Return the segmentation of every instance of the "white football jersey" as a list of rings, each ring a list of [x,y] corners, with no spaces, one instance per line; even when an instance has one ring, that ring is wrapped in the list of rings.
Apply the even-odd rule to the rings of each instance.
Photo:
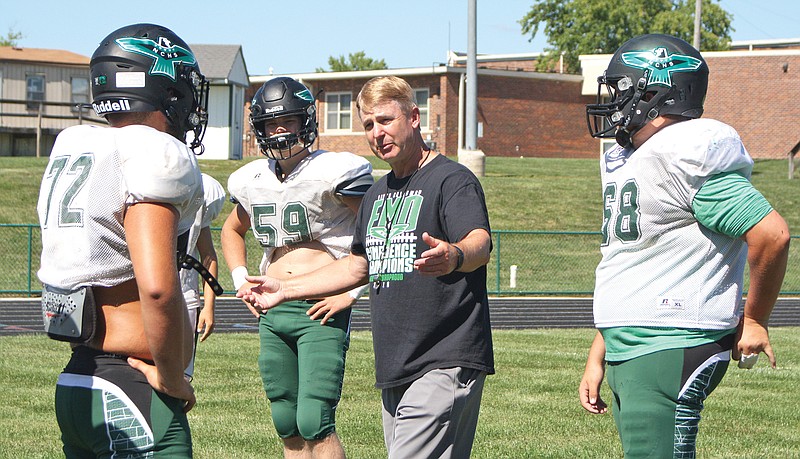
[[[302,160],[282,183],[275,175],[275,159],[262,159],[251,162],[236,171],[229,177],[228,192],[249,214],[254,235],[264,249],[264,254],[260,268],[261,272],[265,273],[274,248],[304,241],[315,240],[321,242],[335,259],[341,258],[349,253],[356,216],[335,193],[339,185],[365,175],[371,175],[372,169],[368,160],[351,153],[317,150]]]
[[[224,205],[226,195],[223,187],[216,179],[202,172],[202,177],[204,200],[204,205],[198,210],[196,218],[200,223],[192,227],[189,237],[188,253],[201,262],[199,253],[196,247],[196,243],[199,236],[199,231],[203,228],[210,227],[211,223],[220,213]],[[187,306],[190,310],[200,307],[199,274],[193,269],[182,269],[179,271],[182,289]]]
[[[70,290],[83,286],[114,286],[134,278],[134,273],[126,243],[123,219],[126,206],[140,202],[164,203],[173,205],[179,212],[178,234],[188,231],[194,223],[197,211],[202,204],[201,177],[194,154],[184,144],[173,137],[147,126],[135,125],[119,128],[79,125],[64,130],[58,136],[42,181],[37,209],[42,235],[42,258],[38,276],[43,283],[56,287]]]
[[[717,174],[736,171],[749,179],[754,164],[735,130],[729,126],[711,119],[697,119],[677,123],[659,131],[634,152],[617,146],[604,154],[601,161],[604,206],[602,260],[597,268],[594,296],[594,317],[597,328],[624,326],[664,327],[721,330],[734,327],[737,322],[736,310],[741,300],[743,274],[746,262],[747,247],[743,241],[710,231],[698,223],[692,212],[692,202],[697,192],[709,177]]]

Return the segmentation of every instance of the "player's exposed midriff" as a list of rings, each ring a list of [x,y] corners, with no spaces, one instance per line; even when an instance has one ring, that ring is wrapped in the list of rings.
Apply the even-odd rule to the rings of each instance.
[[[97,287],[93,288],[98,315],[95,337],[86,345],[92,348],[115,354],[131,356],[146,360],[153,360],[145,334],[138,288],[134,279],[113,287]],[[192,329],[188,324],[188,315],[184,329],[184,342],[188,349],[184,354],[187,366],[191,357]],[[180,313],[186,314],[186,308],[181,295]]]
[[[322,243],[318,241],[309,241],[276,248],[272,254],[272,258],[267,269],[267,275],[279,279],[287,279],[297,275],[313,271],[332,262],[335,258],[327,251]]]

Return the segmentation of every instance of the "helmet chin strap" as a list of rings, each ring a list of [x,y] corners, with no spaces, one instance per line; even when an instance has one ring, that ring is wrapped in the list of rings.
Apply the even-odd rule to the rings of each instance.
[[[615,139],[617,143],[621,146],[625,148],[634,148],[632,141],[633,137],[648,123],[652,120],[648,118],[647,122],[642,125],[638,126],[634,128],[626,127],[619,127],[615,133]]]
[[[617,143],[621,146],[625,148],[632,148],[632,143],[631,138],[635,132],[630,132],[625,128],[618,128],[615,134],[615,139]]]
[[[269,140],[277,140],[274,145],[266,144],[269,155],[266,155],[273,159],[280,160],[287,159],[300,152],[292,153],[293,148],[300,143],[300,139],[294,135],[294,139],[290,136],[283,137],[279,136],[275,136]]]

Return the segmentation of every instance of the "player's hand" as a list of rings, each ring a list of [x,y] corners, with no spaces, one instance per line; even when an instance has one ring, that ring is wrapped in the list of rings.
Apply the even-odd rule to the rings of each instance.
[[[769,339],[768,326],[748,317],[743,317],[737,329],[737,335],[736,342],[732,351],[732,358],[737,361],[742,355],[746,355],[758,354],[762,352],[766,354],[772,368],[776,368],[776,358]]]
[[[421,254],[420,258],[414,261],[414,268],[422,274],[438,277],[449,274],[455,270],[458,259],[458,254],[455,248],[448,242],[434,238],[425,231],[422,235],[422,240],[431,248]]]
[[[588,363],[579,386],[579,397],[582,407],[592,414],[602,414],[607,412],[607,406],[600,396],[600,389],[604,376],[604,365],[599,366]]]
[[[255,284],[249,282],[245,282],[238,290],[236,296],[242,300],[245,305],[256,318],[260,317],[260,312],[255,307],[254,302],[254,298],[250,290]]]
[[[204,307],[198,316],[197,333],[201,333],[198,341],[202,342],[212,334],[215,326],[213,309],[211,309],[208,307]]]
[[[171,396],[186,402],[183,410],[185,414],[190,411],[196,403],[194,390],[190,383],[184,378],[182,374],[173,382],[167,383],[162,379],[157,367],[134,357],[128,357],[127,361],[130,366],[144,374],[148,382],[154,390]]]
[[[356,300],[350,296],[349,291],[341,294],[325,298],[317,302],[308,309],[306,313],[313,320],[317,320],[321,318],[320,325],[325,325],[332,316],[341,311],[351,307]]]
[[[284,301],[284,296],[281,289],[280,281],[267,276],[251,276],[249,275],[245,278],[247,282],[239,288],[236,296],[244,301],[247,306],[256,317],[274,307]]]

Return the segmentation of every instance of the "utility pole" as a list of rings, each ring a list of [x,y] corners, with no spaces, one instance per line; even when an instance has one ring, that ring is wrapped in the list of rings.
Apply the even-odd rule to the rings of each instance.
[[[477,68],[477,0],[468,0],[468,45],[466,79],[466,100],[462,102],[465,107],[465,134],[464,145],[459,145],[458,160],[468,168],[477,176],[484,176],[485,156],[483,152],[477,149],[477,129],[478,125],[477,116],[478,83]]]
[[[477,88],[478,84],[477,71],[477,30],[476,32],[477,15],[476,8],[477,0],[468,0],[468,31],[466,93],[466,124],[465,128],[466,134],[464,149],[469,150],[476,150],[477,144]]]
[[[701,27],[702,21],[701,22],[702,12],[702,0],[696,0],[695,14],[694,23],[694,33],[693,46],[700,52],[701,31]]]

